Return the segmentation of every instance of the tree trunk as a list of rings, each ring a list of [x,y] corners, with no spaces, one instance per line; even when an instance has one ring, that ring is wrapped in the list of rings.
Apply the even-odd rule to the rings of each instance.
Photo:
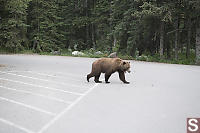
[[[167,35],[166,39],[166,43],[167,55],[167,59],[170,59],[171,57],[171,52],[170,54],[171,48],[171,41]]]
[[[89,26],[90,25],[86,24],[86,32],[85,30],[86,34],[86,41],[85,39],[86,45],[90,47],[89,43],[88,45],[89,35]],[[88,17],[88,7],[87,9],[88,5],[87,6],[88,2],[89,1],[85,0],[85,7],[86,13],[85,11],[85,16]]]
[[[196,64],[200,65],[200,28],[197,28],[196,33]]]
[[[40,26],[39,17],[39,5],[38,0],[37,1],[37,8],[36,6],[37,14],[37,35],[39,38],[39,31],[40,27],[38,26]]]
[[[164,49],[163,51],[164,47],[164,23],[162,20],[160,27],[160,57],[162,60],[164,53]]]
[[[136,44],[133,44],[132,48],[131,49],[130,54],[132,57],[136,57]]]
[[[178,60],[178,42],[179,28],[179,18],[177,18],[176,22],[175,26],[176,25],[175,39],[175,60]]]
[[[120,45],[118,51],[119,51],[124,54],[128,53],[127,52],[127,42],[129,37],[129,33],[128,35],[127,31],[124,31],[123,35],[120,37],[120,42],[119,43]]]
[[[92,38],[93,48],[96,49],[96,33],[95,35],[96,29],[95,31],[96,27],[95,24],[92,24]]]
[[[96,24],[94,23],[90,24],[92,25],[92,41],[93,47],[96,51]],[[96,14],[96,9],[95,8],[96,4],[96,0],[93,0],[93,6],[92,4],[93,13]]]
[[[159,50],[160,44],[160,39],[157,35],[156,37],[156,43],[155,41],[156,45],[156,48],[155,53],[157,54],[161,51]]]
[[[114,41],[113,42],[113,46],[116,47],[117,40],[116,35],[113,35]]]
[[[112,53],[113,52],[112,48],[113,50],[113,35],[111,34],[112,32],[112,9],[113,11],[112,6],[112,2],[110,2],[110,6],[109,17],[110,19],[109,24],[110,28],[109,26],[110,30],[109,28],[110,32],[110,38],[109,36],[110,39],[110,43],[109,41],[110,45],[110,49],[109,52]]]
[[[186,58],[189,58],[190,53],[191,39],[191,19],[189,16],[188,21],[188,32],[187,39],[188,37],[187,42],[188,40],[187,44],[186,53]]]

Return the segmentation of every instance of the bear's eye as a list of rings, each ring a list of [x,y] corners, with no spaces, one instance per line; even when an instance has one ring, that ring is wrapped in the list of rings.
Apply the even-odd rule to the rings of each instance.
[[[127,64],[125,63],[127,62],[123,62],[123,65]]]

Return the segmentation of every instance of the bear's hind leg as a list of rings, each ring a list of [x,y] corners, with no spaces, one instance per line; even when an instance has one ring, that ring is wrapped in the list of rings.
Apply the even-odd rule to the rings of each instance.
[[[131,82],[127,82],[125,79],[125,75],[123,71],[118,71],[120,80],[124,82],[125,84],[129,84]]]
[[[99,81],[99,76],[100,78],[101,73],[97,75],[96,74],[94,81],[97,83],[102,83],[102,81]]]
[[[87,75],[87,80],[89,83],[89,79],[94,76],[93,75],[92,73],[91,73]]]

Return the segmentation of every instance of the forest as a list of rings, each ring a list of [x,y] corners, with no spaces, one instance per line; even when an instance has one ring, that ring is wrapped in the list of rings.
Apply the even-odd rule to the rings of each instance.
[[[34,53],[50,52],[55,51],[94,51],[100,51],[106,54],[117,52],[119,55],[141,60],[154,61],[166,61],[177,62],[183,64],[200,64],[200,0],[0,0],[0,47],[1,51],[8,51],[12,53],[15,53],[26,50],[30,50]]]

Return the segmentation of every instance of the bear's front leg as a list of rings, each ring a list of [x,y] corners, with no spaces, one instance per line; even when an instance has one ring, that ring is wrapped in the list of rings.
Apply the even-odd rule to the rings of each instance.
[[[127,82],[125,79],[125,75],[123,71],[118,71],[120,80],[124,82],[125,84],[129,84],[131,82]]]

